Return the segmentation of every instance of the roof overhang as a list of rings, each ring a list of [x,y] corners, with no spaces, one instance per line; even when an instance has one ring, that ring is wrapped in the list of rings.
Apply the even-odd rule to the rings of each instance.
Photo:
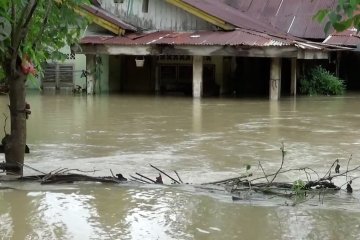
[[[76,12],[80,15],[87,18],[88,19],[92,22],[109,31],[116,35],[124,35],[127,31],[134,32],[137,30],[136,27],[130,25],[120,20],[120,19],[104,10],[104,9],[91,5],[84,5],[84,4],[77,7],[75,7],[74,10]]]
[[[282,39],[262,33],[258,33],[253,31],[236,29],[238,30],[228,32],[216,31],[199,31],[183,32],[159,31],[144,33],[134,33],[123,36],[112,36],[108,35],[96,36],[87,36],[80,40],[80,49],[74,50],[79,53],[90,54],[125,55],[189,55],[212,56],[232,56],[255,57],[277,57],[307,59],[328,59],[328,49],[324,46],[319,45],[311,42],[296,41],[289,39]]]

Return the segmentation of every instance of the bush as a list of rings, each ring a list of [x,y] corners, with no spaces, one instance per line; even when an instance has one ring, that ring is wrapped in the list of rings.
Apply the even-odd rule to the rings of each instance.
[[[315,95],[340,95],[344,94],[346,87],[344,81],[335,76],[321,66],[317,66],[309,71],[309,72],[305,77],[301,79],[300,84],[300,91],[302,94]]]

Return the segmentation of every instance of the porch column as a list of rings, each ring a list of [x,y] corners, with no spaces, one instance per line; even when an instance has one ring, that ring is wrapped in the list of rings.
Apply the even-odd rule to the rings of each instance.
[[[200,98],[202,97],[203,89],[203,57],[201,56],[194,56],[193,59],[193,97],[196,98]]]
[[[297,88],[296,90],[297,82],[297,60],[296,58],[292,58],[291,61],[291,95],[296,96],[297,92],[296,93]]]
[[[270,100],[277,100],[280,98],[281,88],[281,58],[273,58],[271,59],[270,72],[270,91],[269,89],[270,96]]]
[[[86,63],[87,79],[86,77],[87,82],[86,84],[87,90],[87,94],[94,94],[95,84],[95,79],[96,61],[96,55],[90,54],[86,54]]]

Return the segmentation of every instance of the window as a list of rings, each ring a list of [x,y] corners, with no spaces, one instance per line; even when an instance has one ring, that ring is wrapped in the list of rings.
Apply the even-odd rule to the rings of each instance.
[[[73,52],[69,53],[71,54],[67,54],[67,59],[70,60],[75,60],[75,53]]]
[[[149,0],[143,0],[142,7],[142,12],[144,13],[148,13]]]
[[[54,88],[58,89],[66,87],[73,88],[74,76],[74,65],[72,64],[63,64],[53,63],[49,63],[45,65],[44,70],[44,76],[42,80],[42,87],[45,88]]]

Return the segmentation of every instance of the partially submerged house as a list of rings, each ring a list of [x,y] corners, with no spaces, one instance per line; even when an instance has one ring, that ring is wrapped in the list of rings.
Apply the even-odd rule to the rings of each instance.
[[[297,80],[302,67],[309,61],[329,61],[335,48],[330,45],[320,43],[325,36],[322,26],[310,19],[317,9],[333,6],[335,1],[329,0],[315,1],[247,0],[104,0],[97,6],[83,6],[82,15],[92,15],[93,23],[88,29],[85,37],[81,39],[80,46],[76,51],[86,55],[87,80],[86,89],[89,94],[101,91],[135,93],[188,94],[194,97],[228,95],[255,95],[268,96],[272,99],[277,99],[282,95],[297,95]]]

